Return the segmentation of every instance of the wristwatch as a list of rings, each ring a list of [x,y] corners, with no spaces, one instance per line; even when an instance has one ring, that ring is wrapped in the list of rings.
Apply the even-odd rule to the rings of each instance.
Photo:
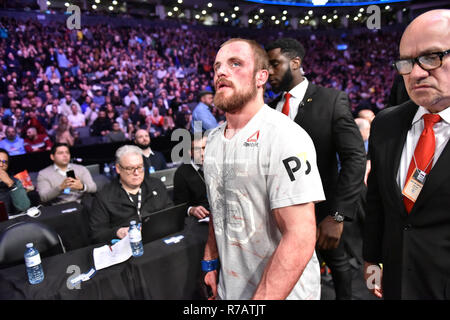
[[[345,220],[345,219],[344,215],[343,215],[338,212],[337,212],[333,215],[331,215],[336,222],[341,223]]]

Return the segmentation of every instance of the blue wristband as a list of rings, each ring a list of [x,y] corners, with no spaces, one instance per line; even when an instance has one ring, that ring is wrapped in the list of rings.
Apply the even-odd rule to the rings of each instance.
[[[218,259],[214,259],[212,260],[202,260],[201,262],[202,270],[206,272],[212,271],[217,269],[218,267]]]

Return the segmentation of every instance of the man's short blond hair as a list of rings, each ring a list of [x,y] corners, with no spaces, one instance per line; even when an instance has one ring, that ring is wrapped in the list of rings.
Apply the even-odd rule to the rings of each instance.
[[[264,70],[269,70],[269,59],[267,53],[260,44],[253,40],[240,38],[231,38],[223,43],[220,47],[221,48],[226,45],[231,43],[238,42],[244,42],[248,44],[251,48],[253,52],[254,58],[254,73],[256,74],[257,71]]]

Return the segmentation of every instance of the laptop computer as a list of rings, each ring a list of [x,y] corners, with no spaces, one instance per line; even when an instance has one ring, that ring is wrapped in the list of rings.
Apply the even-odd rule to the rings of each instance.
[[[161,180],[167,188],[173,187],[173,185],[174,175],[177,168],[170,168],[172,169],[168,169],[160,170],[156,171],[150,174],[150,177],[156,178]]]
[[[186,215],[186,211],[188,207],[186,202],[178,205],[163,209],[159,211],[153,212],[147,215],[143,215],[142,220],[142,227],[141,231],[143,244],[160,239],[169,235],[180,231],[184,229],[184,222]]]

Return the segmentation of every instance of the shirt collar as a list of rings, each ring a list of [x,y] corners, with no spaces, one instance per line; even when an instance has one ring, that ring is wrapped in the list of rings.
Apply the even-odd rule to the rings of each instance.
[[[65,172],[69,170],[73,169],[70,163],[69,163],[67,167],[66,171],[64,171],[61,169],[55,164],[53,164],[53,167],[55,171],[61,173],[59,174],[65,175]]]
[[[195,164],[195,163],[191,157],[191,164],[193,168],[197,171],[201,169],[201,167],[199,165]]]
[[[303,81],[298,84],[293,88],[289,91],[292,97],[297,98],[295,99],[303,100],[305,94],[308,86],[309,82],[306,77],[304,77]]]
[[[413,126],[422,119],[423,115],[425,114],[429,114],[430,112],[425,108],[421,106],[420,105],[413,119],[412,124]],[[450,124],[450,107],[449,107],[436,114],[440,115],[441,119],[447,123],[448,124]]]

